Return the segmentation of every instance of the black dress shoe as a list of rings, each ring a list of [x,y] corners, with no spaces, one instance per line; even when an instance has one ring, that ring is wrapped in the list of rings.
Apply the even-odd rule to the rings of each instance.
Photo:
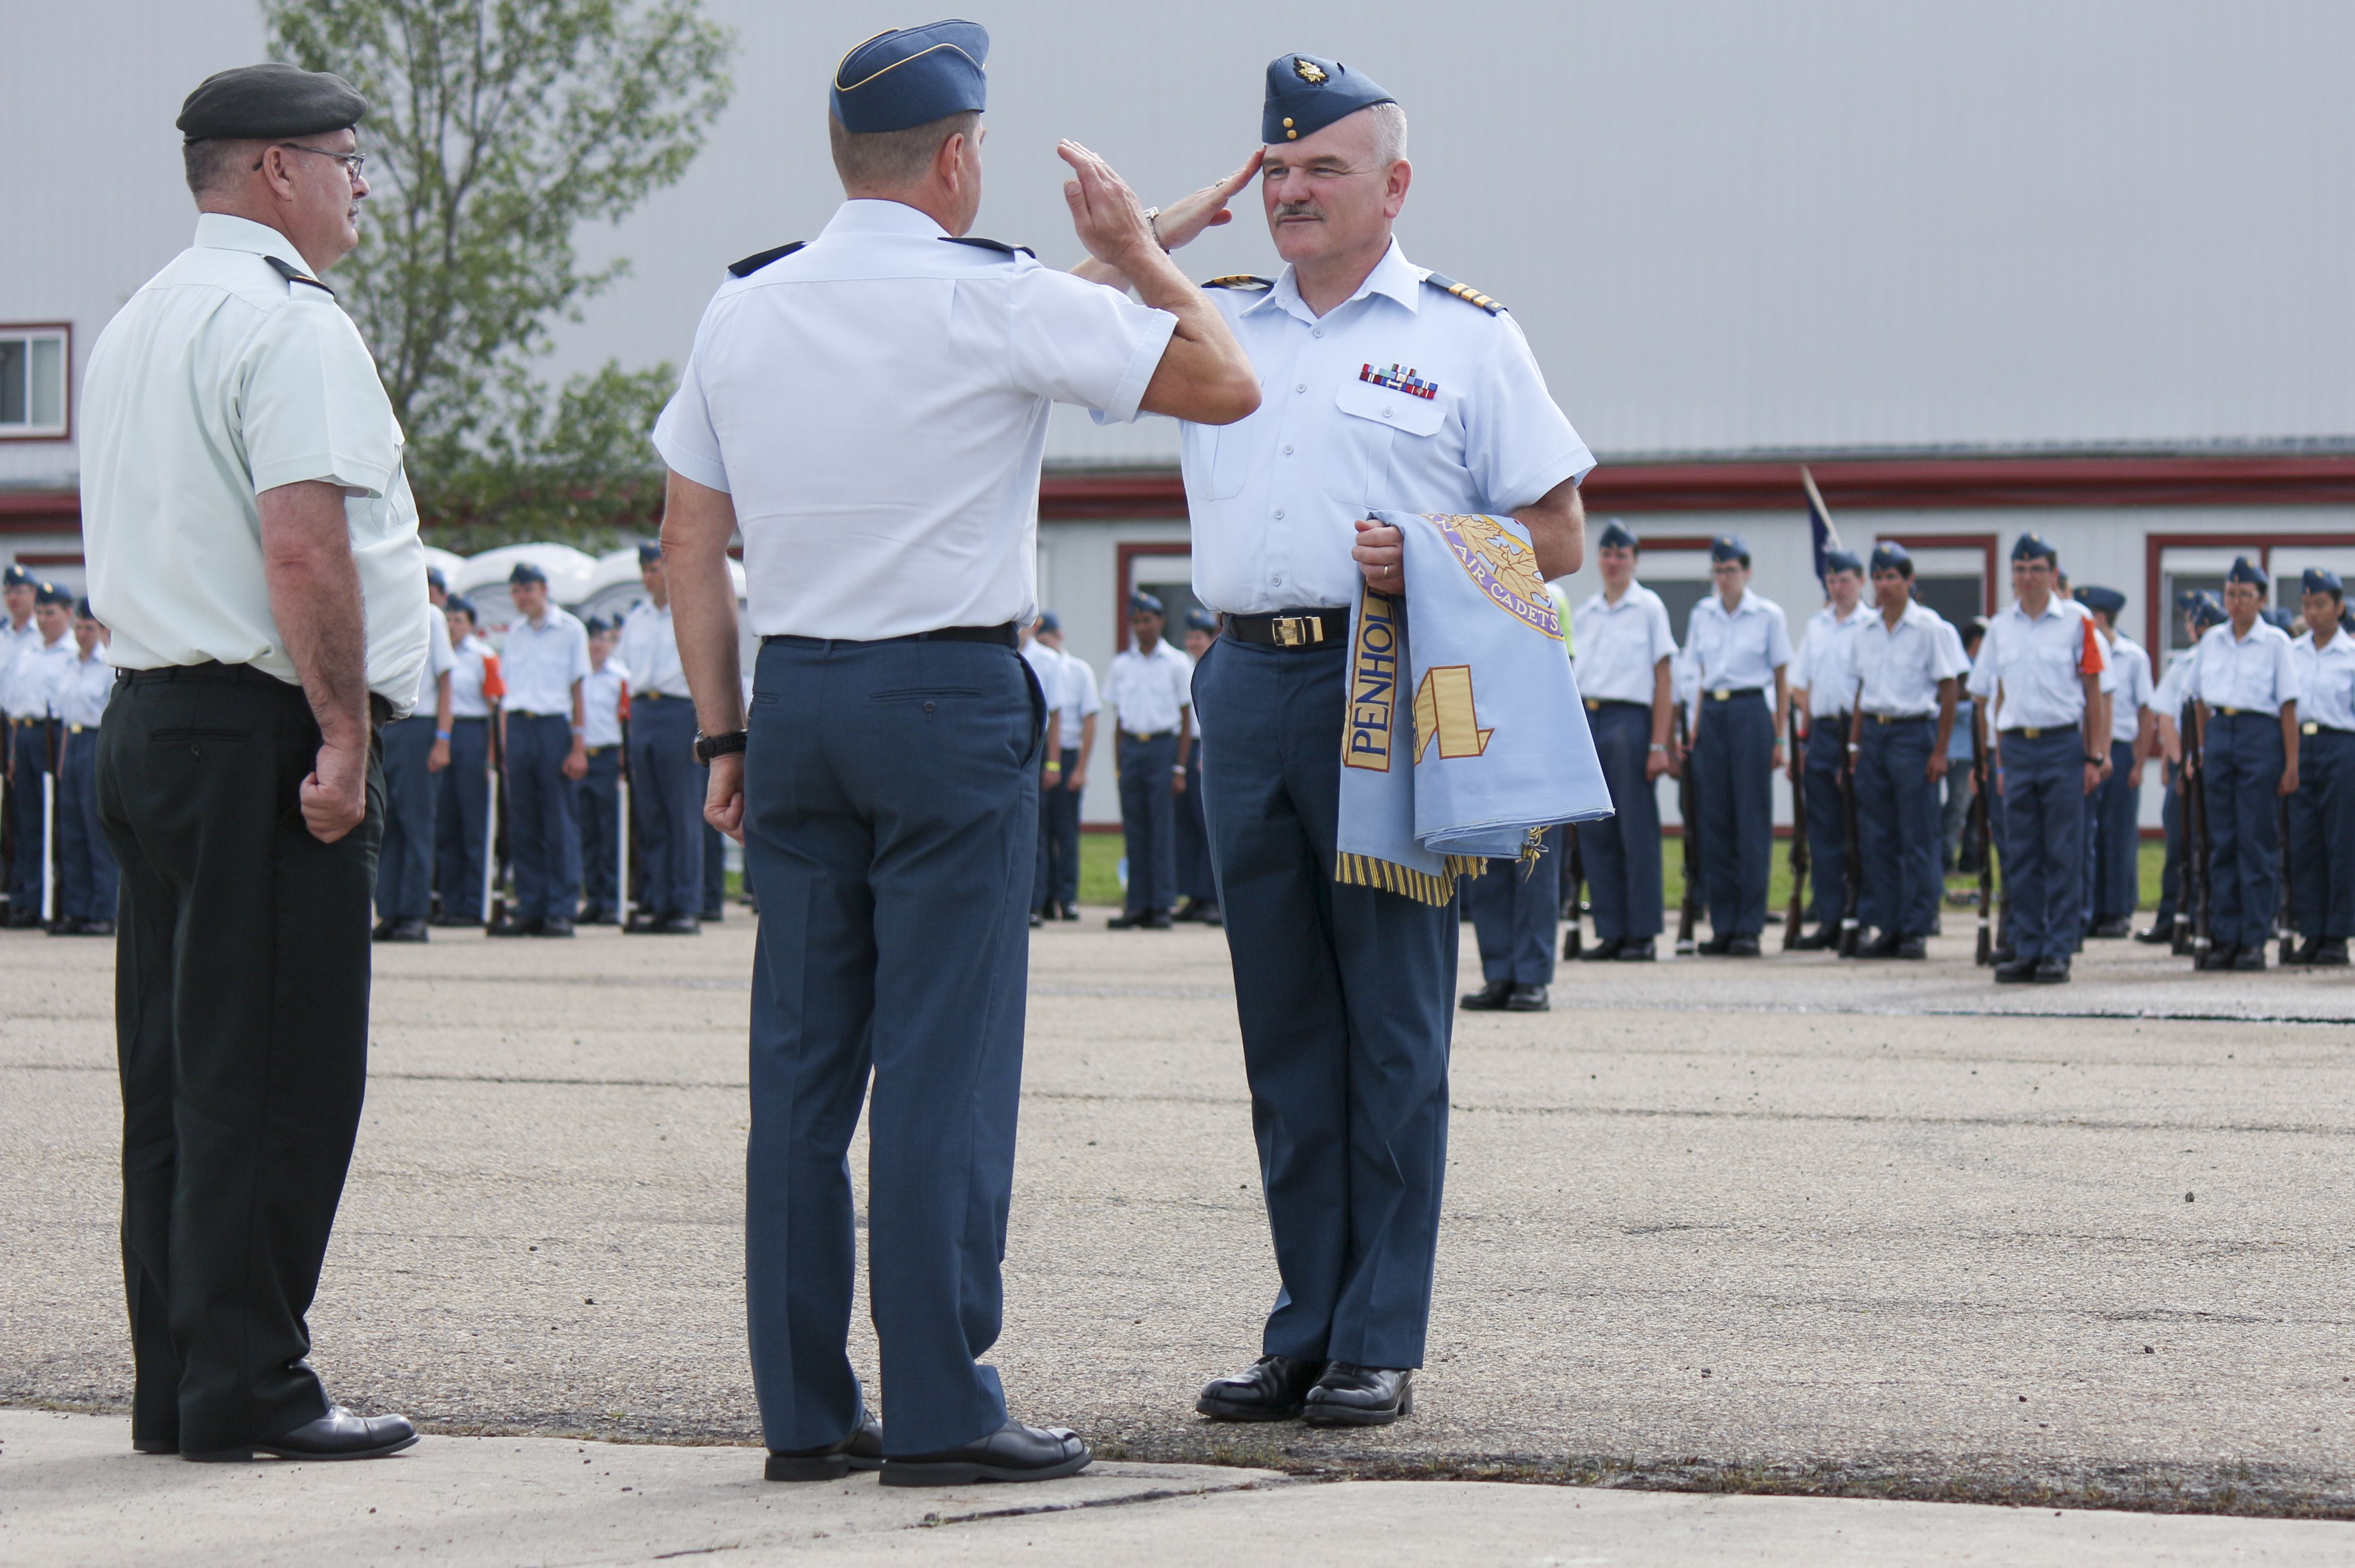
[[[2156,925],[2149,929],[2134,933],[2132,939],[2140,944],[2149,945],[2170,944],[2174,939],[2174,932],[2171,924]]]
[[[1695,950],[1698,954],[1705,956],[1727,956],[1734,939],[1732,936],[1713,935],[1710,938],[1699,943]]]
[[[702,922],[714,924],[724,923],[725,910],[723,906],[715,906],[704,909],[698,916]]]
[[[2033,983],[2041,985],[2067,983],[2071,977],[2071,958],[2060,955],[2047,955],[2038,959],[2031,978]]]
[[[1004,1482],[1040,1481],[1073,1475],[1090,1464],[1092,1455],[1083,1441],[1067,1427],[1038,1428],[1010,1419],[1003,1427],[983,1438],[957,1447],[925,1455],[885,1457],[879,1478],[881,1485],[905,1487],[957,1486],[986,1481]]]
[[[1213,1419],[1239,1422],[1266,1422],[1291,1419],[1301,1414],[1305,1394],[1326,1372],[1327,1362],[1264,1354],[1245,1372],[1215,1380],[1204,1387],[1194,1408]]]
[[[1060,919],[1067,922],[1076,922],[1082,918],[1078,906],[1072,903],[1062,903],[1058,907],[1058,915]]]
[[[770,1452],[765,1463],[764,1480],[783,1482],[838,1479],[853,1470],[870,1471],[880,1469],[884,1462],[881,1425],[872,1414],[865,1414],[846,1436],[834,1443],[812,1449]]]
[[[647,928],[650,934],[682,935],[699,935],[701,925],[697,916],[676,915],[662,917],[652,922]]]
[[[176,1456],[180,1450],[176,1436],[134,1436],[131,1444],[135,1453],[153,1456]]]
[[[1899,940],[1894,956],[1899,960],[1923,960],[1926,959],[1926,938],[1916,936],[1902,938]]]
[[[1144,928],[1149,916],[1143,912],[1125,913],[1107,918],[1106,925],[1108,929],[1132,929]]]
[[[2318,967],[2348,967],[2350,963],[2348,942],[2345,938],[2318,939],[2311,955],[2303,960],[2307,964]]]
[[[487,927],[486,936],[496,938],[523,937],[539,935],[545,922],[535,919],[529,920],[518,919],[511,916],[498,921]]]
[[[1721,956],[1739,958],[1753,958],[1761,956],[1760,936],[1754,934],[1739,934],[1727,938]]]
[[[231,1448],[204,1452],[183,1451],[184,1459],[202,1463],[245,1461],[260,1452],[291,1459],[360,1459],[385,1457],[408,1448],[419,1441],[415,1427],[407,1418],[398,1415],[363,1417],[333,1404],[325,1414],[272,1438]]]
[[[536,937],[549,938],[572,938],[575,934],[572,921],[559,917],[540,920],[529,934]]]
[[[2228,944],[2215,943],[2205,955],[2194,953],[2194,970],[2221,971],[2232,969],[2238,950],[2236,947]]]
[[[1388,1425],[1412,1412],[1412,1369],[1380,1369],[1334,1361],[1308,1393],[1304,1403],[1303,1419],[1312,1426],[1361,1426]]]
[[[1577,955],[1581,961],[1610,961],[1616,959],[1625,945],[1625,938],[1610,938],[1598,939],[1593,946],[1585,948]]]
[[[1994,979],[1998,984],[2030,983],[2035,978],[2040,961],[2034,959],[2015,958],[1998,963],[1995,967]]]
[[[1897,957],[1901,940],[1895,933],[1884,931],[1871,942],[1862,946],[1851,956],[1859,959],[1890,959]]]
[[[1199,906],[1197,917],[1200,924],[1212,927],[1222,927],[1224,923],[1221,907],[1215,904],[1207,904]]]
[[[1199,916],[1196,901],[1189,896],[1181,899],[1169,914],[1173,923],[1186,923],[1198,920]]]
[[[1477,991],[1463,995],[1459,1001],[1460,1009],[1467,1011],[1500,1011],[1506,1008],[1513,988],[1509,980],[1488,981]]]
[[[2127,938],[2132,934],[2130,920],[2125,917],[2117,917],[2097,922],[2087,934],[2090,938],[2099,939],[2116,939]]]
[[[1520,1012],[1544,1012],[1550,1010],[1549,988],[1543,985],[1515,985],[1511,989],[1505,1005],[1507,1011]]]
[[[431,927],[453,928],[477,927],[483,923],[470,916],[444,912],[432,915],[428,917],[428,923]]]
[[[1144,928],[1152,930],[1166,931],[1173,928],[1171,915],[1165,911],[1156,911],[1149,915],[1144,922]]]
[[[2238,948],[2230,968],[2237,971],[2264,971],[2267,966],[2264,945],[2261,943],[2254,946]]]
[[[1615,956],[1615,961],[1640,962],[1657,961],[1655,939],[1650,938],[1637,939],[1625,939]]]
[[[5,921],[5,929],[31,929],[42,924],[37,910],[26,910],[20,911],[12,909]]]
[[[1791,950],[1806,951],[1833,949],[1838,946],[1838,933],[1836,927],[1828,924],[1817,927],[1814,931],[1796,937],[1790,944]]]
[[[1046,922],[1044,916],[1039,912],[1035,910],[1028,915],[1028,927],[1034,929],[1042,927]]]
[[[575,926],[612,926],[619,923],[616,912],[600,906],[586,906],[576,915]]]
[[[45,934],[50,937],[69,937],[80,934],[80,922],[72,918],[61,917],[46,925]]]
[[[421,917],[407,917],[396,921],[390,930],[380,939],[394,943],[422,943],[431,940],[426,921]]]
[[[371,941],[386,941],[397,922],[394,917],[387,916],[378,920],[371,929]]]
[[[76,936],[111,938],[116,934],[116,922],[109,919],[78,921],[72,933]]]

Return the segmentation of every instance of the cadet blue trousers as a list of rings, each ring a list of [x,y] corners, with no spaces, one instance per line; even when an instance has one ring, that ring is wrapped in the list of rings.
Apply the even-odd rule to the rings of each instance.
[[[1028,665],[1009,647],[963,641],[856,642],[771,637],[758,657],[746,762],[746,845],[762,901],[751,1008],[747,1268],[752,1372],[765,1439],[772,1450],[813,1447],[838,1440],[861,1418],[863,1393],[847,1354],[857,1215],[846,1152],[868,1091],[869,1300],[879,1343],[887,1451],[900,1457],[934,1452],[983,1437],[1007,1419],[997,1373],[976,1361],[998,1335],[1026,1003],[1028,923],[1045,704]]]
[[[430,913],[435,842],[433,823],[440,779],[428,768],[437,725],[431,712],[383,725],[380,736],[387,802],[383,838],[377,864],[376,911],[381,918],[422,919]]]
[[[632,699],[629,740],[633,827],[644,878],[639,898],[646,911],[659,917],[698,915],[703,908],[704,808],[709,775],[693,756],[697,725],[692,701],[679,697],[638,695]]]
[[[2299,758],[2300,787],[2289,802],[2292,876],[2291,895],[2296,927],[2300,937],[2346,939],[2355,936],[2355,731],[2319,729],[2300,736]]]
[[[2187,851],[2182,794],[2177,787],[2177,771],[2172,766],[2162,762],[2162,805],[2161,813],[2164,847],[2160,895],[2153,928],[2171,931],[2176,921],[2182,895],[2182,864]]]
[[[1882,935],[1926,938],[1937,921],[1942,887],[1939,786],[1925,774],[1936,735],[1936,721],[1930,717],[1898,719],[1884,724],[1867,714],[1862,724],[1857,773],[1859,859],[1863,883],[1861,905],[1874,911],[1870,922]]]
[[[490,718],[484,717],[453,719],[450,767],[439,776],[436,833],[438,848],[437,884],[443,915],[483,919],[485,837],[488,821]]]
[[[1559,826],[1546,833],[1546,853],[1527,870],[1518,859],[1491,858],[1485,874],[1458,885],[1472,914],[1485,981],[1506,981],[1517,986],[1550,985],[1555,972],[1555,938],[1561,916],[1562,870],[1568,834]]]
[[[2002,867],[2009,890],[2009,943],[2019,959],[2069,958],[2078,946],[2083,906],[2083,837],[2085,821],[2083,779],[2084,735],[2077,726],[2045,728],[2032,740],[2020,729],[2002,735],[2004,837]]]
[[[1175,821],[1176,798],[1170,785],[1178,753],[1175,730],[1144,739],[1124,733],[1119,738],[1118,782],[1127,866],[1125,909],[1129,915],[1169,912],[1176,895]]]
[[[1614,811],[1610,818],[1578,825],[1579,845],[1598,938],[1642,940],[1658,936],[1664,928],[1661,829],[1656,784],[1645,776],[1651,737],[1651,710],[1647,704],[1605,701],[1589,708],[1590,726]]]
[[[1281,1287],[1263,1331],[1264,1352],[1394,1369],[1423,1364],[1446,1151],[1448,1069],[1459,925],[1458,910],[1335,881],[1342,729],[1347,704],[1345,644],[1283,651],[1220,637],[1193,674],[1194,701],[1219,741],[1205,758],[1205,803],[1231,958],[1264,1192]]]
[[[1042,782],[1040,793],[1040,839],[1034,874],[1032,908],[1043,912],[1055,904],[1077,904],[1079,871],[1079,793],[1065,787],[1077,768],[1080,753],[1078,747],[1065,747],[1060,752],[1060,768],[1052,789]]]
[[[584,909],[607,914],[618,912],[622,902],[618,864],[620,847],[620,793],[622,747],[617,744],[590,747],[585,776],[572,784],[573,808],[580,833],[582,871],[582,901]]]
[[[43,780],[50,769],[50,726],[46,722],[20,723],[11,718],[7,726],[15,768],[7,780],[8,807],[15,827],[14,857],[8,869],[12,915],[37,916],[41,912],[44,874],[48,848],[45,833]]]
[[[2113,739],[2110,747],[2113,772],[2094,795],[2094,819],[2089,920],[2096,924],[2132,917],[2139,898],[2139,791],[2130,782],[2134,763],[2134,744]]]
[[[572,808],[572,781],[564,777],[561,767],[572,743],[569,715],[515,714],[506,720],[508,834],[517,895],[515,919],[574,919],[581,883],[581,844]]]
[[[1807,916],[1814,925],[1838,927],[1845,916],[1847,866],[1845,814],[1838,776],[1845,762],[1850,718],[1843,714],[1813,717],[1805,743],[1806,830],[1808,833],[1810,856]],[[1877,922],[1863,907],[1871,901],[1872,883],[1869,877],[1859,895],[1859,914],[1865,927]]]
[[[1737,696],[1720,701],[1706,694],[1698,744],[1692,755],[1701,833],[1701,871],[1713,937],[1761,934],[1764,924],[1772,851],[1772,755],[1774,740],[1772,710],[1763,696]]]
[[[2286,763],[2280,717],[2263,714],[2211,712],[2205,727],[2203,758],[2207,767],[2207,818],[2211,844],[2210,870],[2211,941],[2218,946],[2255,948],[2272,931],[2280,893],[2279,781]]]
[[[1187,764],[1188,789],[1174,801],[1174,840],[1175,887],[1178,895],[1200,905],[1216,906],[1217,897],[1201,795],[1201,747],[1199,736],[1189,750]]]
[[[58,791],[59,866],[58,915],[63,918],[85,921],[113,921],[117,919],[118,871],[98,815],[96,789],[97,758],[101,731],[95,727],[61,735],[60,779]]]

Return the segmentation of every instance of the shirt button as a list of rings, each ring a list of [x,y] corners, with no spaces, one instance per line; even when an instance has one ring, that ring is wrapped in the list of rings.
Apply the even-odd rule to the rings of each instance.
[[[1284,516],[1284,511],[1281,508],[1274,510],[1273,516],[1276,520],[1283,520]]]
[[[1381,413],[1381,417],[1386,419],[1391,419],[1393,416],[1393,410],[1388,407],[1383,407]]]
[[[1284,580],[1281,574],[1275,574],[1271,577],[1271,586],[1281,587]]]
[[[1290,445],[1285,445],[1283,450],[1284,455],[1293,455],[1295,448]]]
[[[1321,327],[1312,328],[1312,338],[1321,338],[1323,334]]]
[[[1305,393],[1306,388],[1305,383],[1295,385],[1295,393]]]

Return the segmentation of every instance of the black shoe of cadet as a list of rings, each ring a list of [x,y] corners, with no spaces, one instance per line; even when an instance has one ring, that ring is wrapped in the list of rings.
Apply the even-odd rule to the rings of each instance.
[[[379,939],[393,943],[423,943],[431,940],[426,920],[422,917],[405,917],[393,922],[390,929]]]
[[[419,1440],[414,1425],[400,1415],[363,1417],[333,1404],[324,1415],[265,1440],[218,1450],[182,1452],[184,1459],[200,1463],[239,1462],[251,1459],[257,1452],[290,1459],[343,1460],[383,1457],[408,1448]]]
[[[1303,1419],[1311,1426],[1362,1426],[1388,1425],[1412,1412],[1412,1369],[1381,1369],[1334,1361],[1304,1400]]]
[[[1202,1391],[1194,1408],[1212,1419],[1237,1422],[1269,1422],[1291,1419],[1302,1414],[1305,1397],[1326,1372],[1327,1362],[1270,1354],[1262,1356],[1244,1372],[1211,1381]]]
[[[1584,948],[1577,955],[1582,961],[1611,961],[1617,958],[1625,944],[1625,938],[1598,938],[1593,946]]]
[[[1506,1001],[1506,1010],[1519,1012],[1545,1012],[1550,1010],[1549,988],[1544,985],[1513,985]]]
[[[1898,957],[1901,940],[1895,933],[1885,931],[1878,936],[1875,940],[1859,948],[1853,956],[1860,959],[1890,959]]]
[[[1650,938],[1625,939],[1614,956],[1615,961],[1631,962],[1657,961],[1656,940]]]
[[[2031,978],[2033,983],[2041,985],[2067,983],[2071,977],[2071,958],[2061,955],[2047,955],[2038,959]]]
[[[981,1482],[1023,1482],[1053,1479],[1075,1474],[1091,1463],[1092,1455],[1083,1441],[1067,1427],[1038,1428],[1010,1419],[1002,1428],[971,1443],[931,1454],[884,1457],[879,1478],[880,1485],[901,1487],[962,1486]]]
[[[1487,982],[1479,991],[1460,997],[1459,1007],[1465,1011],[1503,1011],[1508,1006],[1513,988],[1509,980]]]
[[[1826,950],[1837,948],[1838,937],[1837,928],[1828,924],[1817,927],[1814,931],[1796,937],[1790,945],[1791,950],[1806,951]]]
[[[1994,979],[1998,984],[2018,984],[2033,982],[2040,960],[2032,958],[2014,958],[1997,963],[1994,971]]]
[[[787,1451],[771,1450],[765,1463],[764,1480],[779,1482],[836,1480],[854,1470],[873,1471],[883,1466],[882,1427],[871,1414],[864,1415],[847,1436],[832,1444],[814,1448]]]

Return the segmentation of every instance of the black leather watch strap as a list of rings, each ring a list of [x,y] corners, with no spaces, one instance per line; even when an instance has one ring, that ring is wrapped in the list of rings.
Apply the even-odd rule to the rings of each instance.
[[[717,736],[698,736],[693,747],[698,762],[708,765],[717,757],[745,752],[749,731],[740,729]]]

